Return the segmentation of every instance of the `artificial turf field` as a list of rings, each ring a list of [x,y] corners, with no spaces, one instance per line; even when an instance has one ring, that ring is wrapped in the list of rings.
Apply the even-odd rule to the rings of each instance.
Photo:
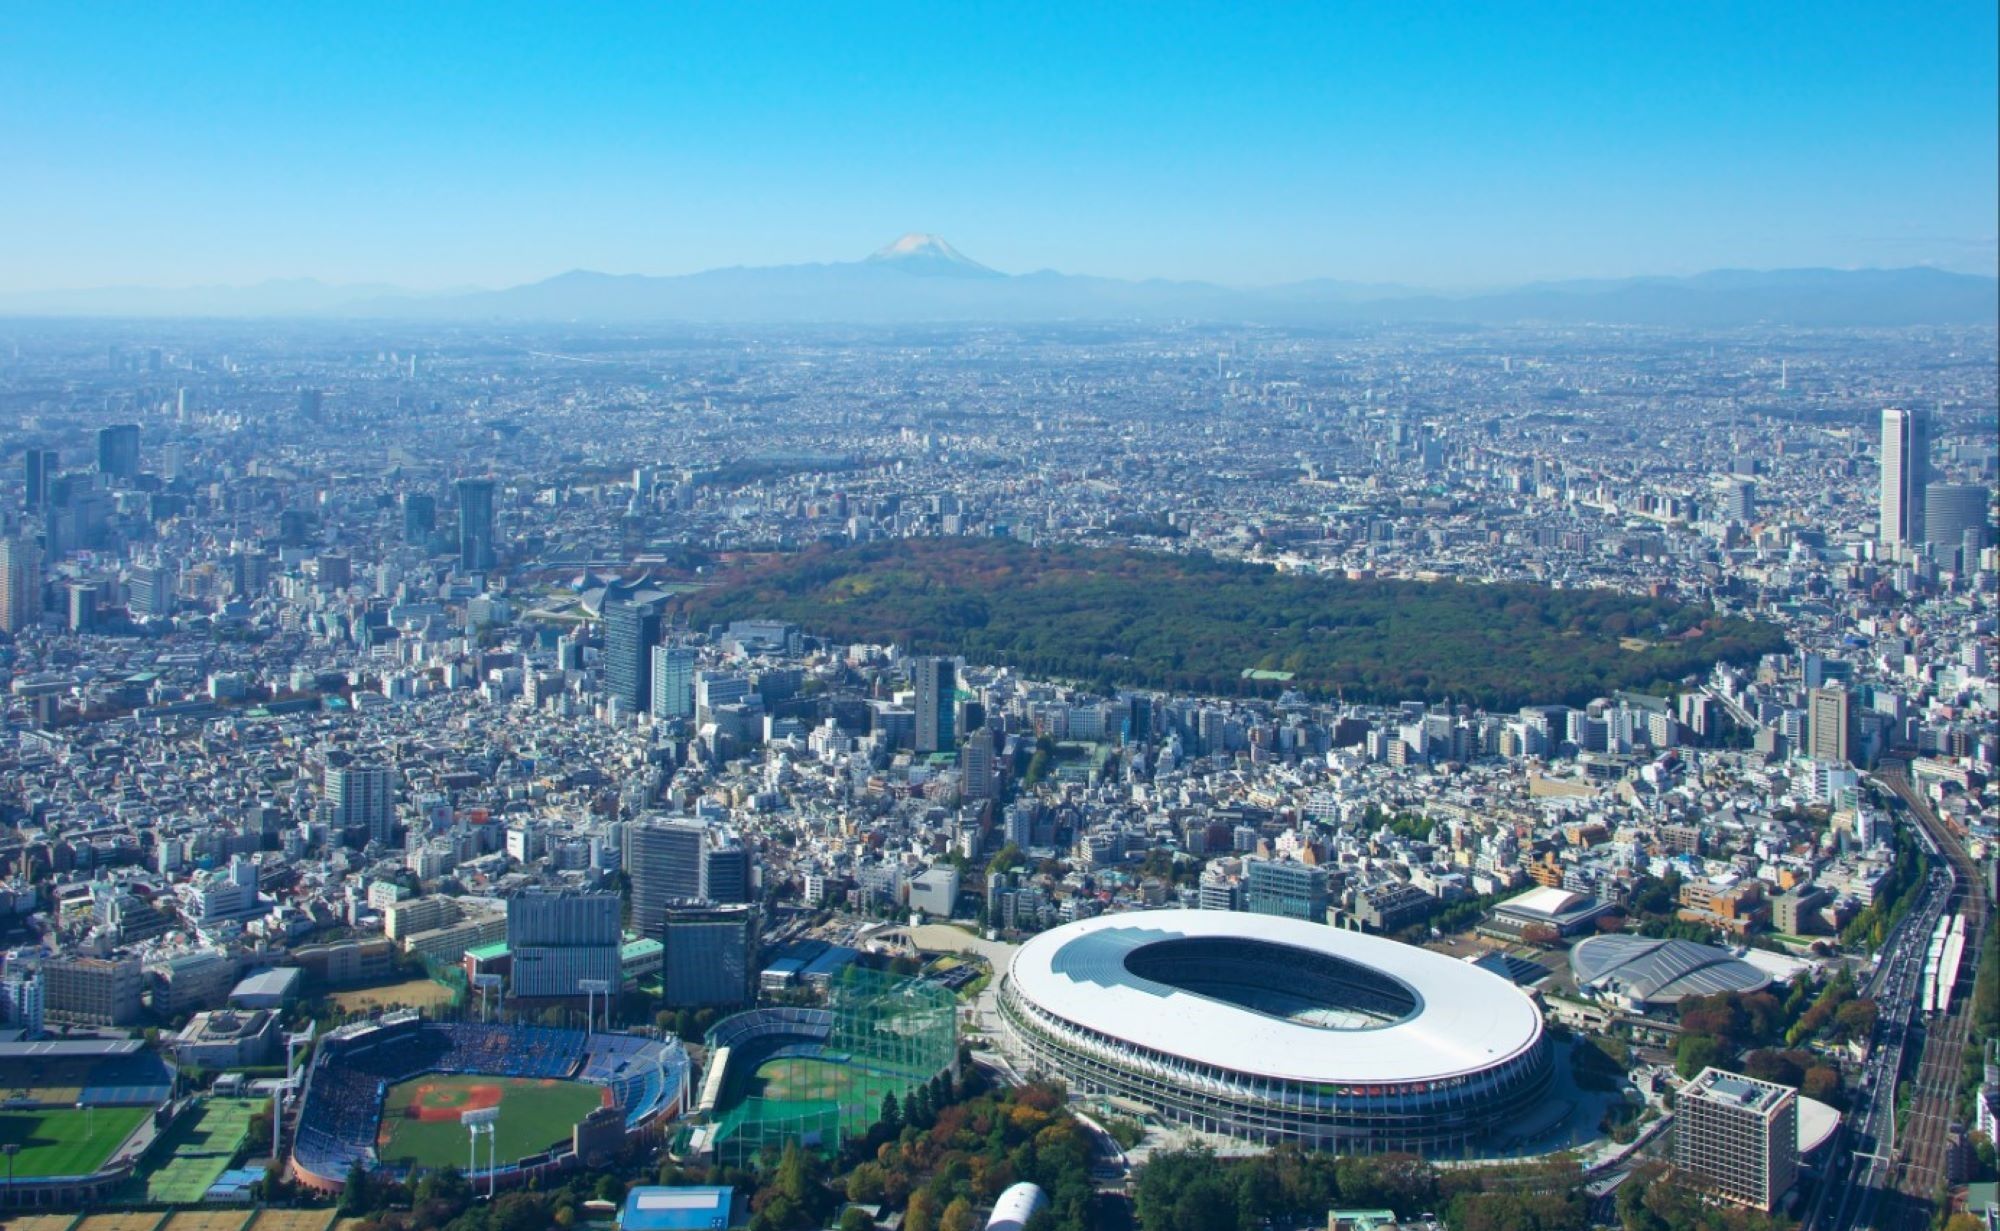
[[[770,1060],[759,1066],[750,1079],[742,1096],[789,1102],[818,1100],[845,1101],[864,1076],[850,1066],[818,1059],[792,1057]]]
[[[140,1124],[150,1116],[152,1109],[144,1107],[100,1107],[91,1109],[62,1108],[0,1112],[0,1144],[19,1144],[22,1148],[14,1160],[14,1174],[18,1177],[85,1175],[95,1172]]]
[[[562,1080],[431,1074],[392,1087],[384,1102],[377,1153],[384,1162],[405,1163],[418,1167],[467,1166],[468,1132],[458,1117],[465,1110],[498,1104],[495,1139],[498,1161],[504,1165],[568,1139],[574,1124],[604,1101],[606,1091],[595,1085]],[[485,1166],[485,1142],[480,1143],[480,1167]]]
[[[247,1141],[252,1117],[269,1106],[266,1100],[209,1098],[196,1110],[182,1116],[148,1153],[154,1165],[146,1176],[147,1200],[164,1204],[198,1205]]]

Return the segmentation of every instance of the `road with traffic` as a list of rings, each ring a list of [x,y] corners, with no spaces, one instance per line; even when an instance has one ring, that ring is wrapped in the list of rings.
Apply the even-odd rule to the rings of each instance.
[[[1951,1013],[1928,1023],[1921,1019],[1922,984],[1930,934],[1940,918],[1962,911],[1966,916],[1967,947],[1963,970],[1976,970],[1990,905],[1983,877],[1957,838],[1912,785],[1900,762],[1887,762],[1873,779],[1900,800],[1934,862],[1921,895],[1885,940],[1865,990],[1878,1004],[1878,1017],[1856,1095],[1833,1151],[1826,1178],[1817,1188],[1801,1221],[1801,1231],[1922,1231],[1930,1225],[1942,1187],[1962,1051],[1970,1028],[1970,996],[1956,998]],[[1908,1112],[1898,1140],[1897,1091],[1912,1058],[1916,1069],[1907,1089]]]

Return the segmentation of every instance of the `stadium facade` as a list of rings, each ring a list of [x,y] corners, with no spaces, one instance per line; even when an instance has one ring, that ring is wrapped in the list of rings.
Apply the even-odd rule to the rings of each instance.
[[[1546,1096],[1553,1075],[1539,1007],[1513,984],[1470,964],[1387,939],[1282,917],[1178,909],[1110,915],[1077,922],[1034,937],[1016,953],[998,991],[999,1010],[1012,1044],[1028,1068],[1063,1079],[1074,1093],[1122,1099],[1203,1131],[1268,1146],[1286,1142],[1345,1152],[1437,1152],[1466,1150],[1522,1117]]]

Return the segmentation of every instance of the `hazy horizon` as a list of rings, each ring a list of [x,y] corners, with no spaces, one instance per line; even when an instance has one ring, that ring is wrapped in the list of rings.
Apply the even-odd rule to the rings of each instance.
[[[537,284],[575,274],[672,278],[740,269],[771,269],[862,263],[871,253],[863,251],[782,263],[748,261],[666,272],[575,266],[552,271],[512,283],[428,285],[329,278],[311,274],[277,274],[247,282],[133,283],[0,290],[4,294],[33,295],[125,290],[171,293],[210,290],[248,290],[289,285],[313,285],[327,290],[415,296],[421,298],[483,293]],[[1921,269],[1989,278],[2000,277],[2000,270],[1956,269],[1934,263],[1892,264],[1709,267],[1671,272],[1644,269],[1550,278],[1533,278],[1485,283],[1429,284],[1406,279],[1349,279],[1329,274],[1311,274],[1268,282],[1197,278],[1171,279],[1235,290],[1271,289],[1307,282],[1324,281],[1450,297],[1503,292],[1535,285],[1680,278],[1724,272],[1762,273],[1826,269],[1838,272],[1898,272]],[[1087,269],[1061,269],[1045,265],[1029,268],[993,270],[1005,278],[1053,272],[1067,277],[1102,278],[1136,282],[1169,280],[1153,275],[1106,275]]]
[[[1698,6],[1559,14],[1506,6],[1315,11],[1160,8],[934,13],[920,9],[596,11],[583,15],[528,8],[275,10],[197,6],[155,11],[85,5],[14,11],[0,51],[0,137],[11,184],[0,200],[0,292],[236,286],[299,278],[430,291],[525,284],[573,269],[670,276],[723,267],[858,260],[906,230],[932,231],[994,269],[1261,286],[1312,278],[1465,290],[1580,278],[1686,274],[1714,269],[1933,267],[1992,276],[1998,267],[1995,11],[1966,3],[1905,13],[1866,8]]]

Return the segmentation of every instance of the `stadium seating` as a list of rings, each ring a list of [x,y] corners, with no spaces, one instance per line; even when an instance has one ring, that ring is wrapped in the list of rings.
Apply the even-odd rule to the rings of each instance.
[[[609,1088],[614,1104],[625,1112],[627,1128],[637,1128],[669,1106],[689,1081],[690,1063],[679,1042],[550,1027],[463,1023],[432,1023],[403,1015],[339,1029],[324,1040],[310,1069],[293,1145],[295,1163],[310,1173],[337,1182],[358,1161],[373,1168],[378,1165],[374,1150],[386,1093],[393,1086],[427,1073],[470,1074],[523,1078],[583,1080]]]

